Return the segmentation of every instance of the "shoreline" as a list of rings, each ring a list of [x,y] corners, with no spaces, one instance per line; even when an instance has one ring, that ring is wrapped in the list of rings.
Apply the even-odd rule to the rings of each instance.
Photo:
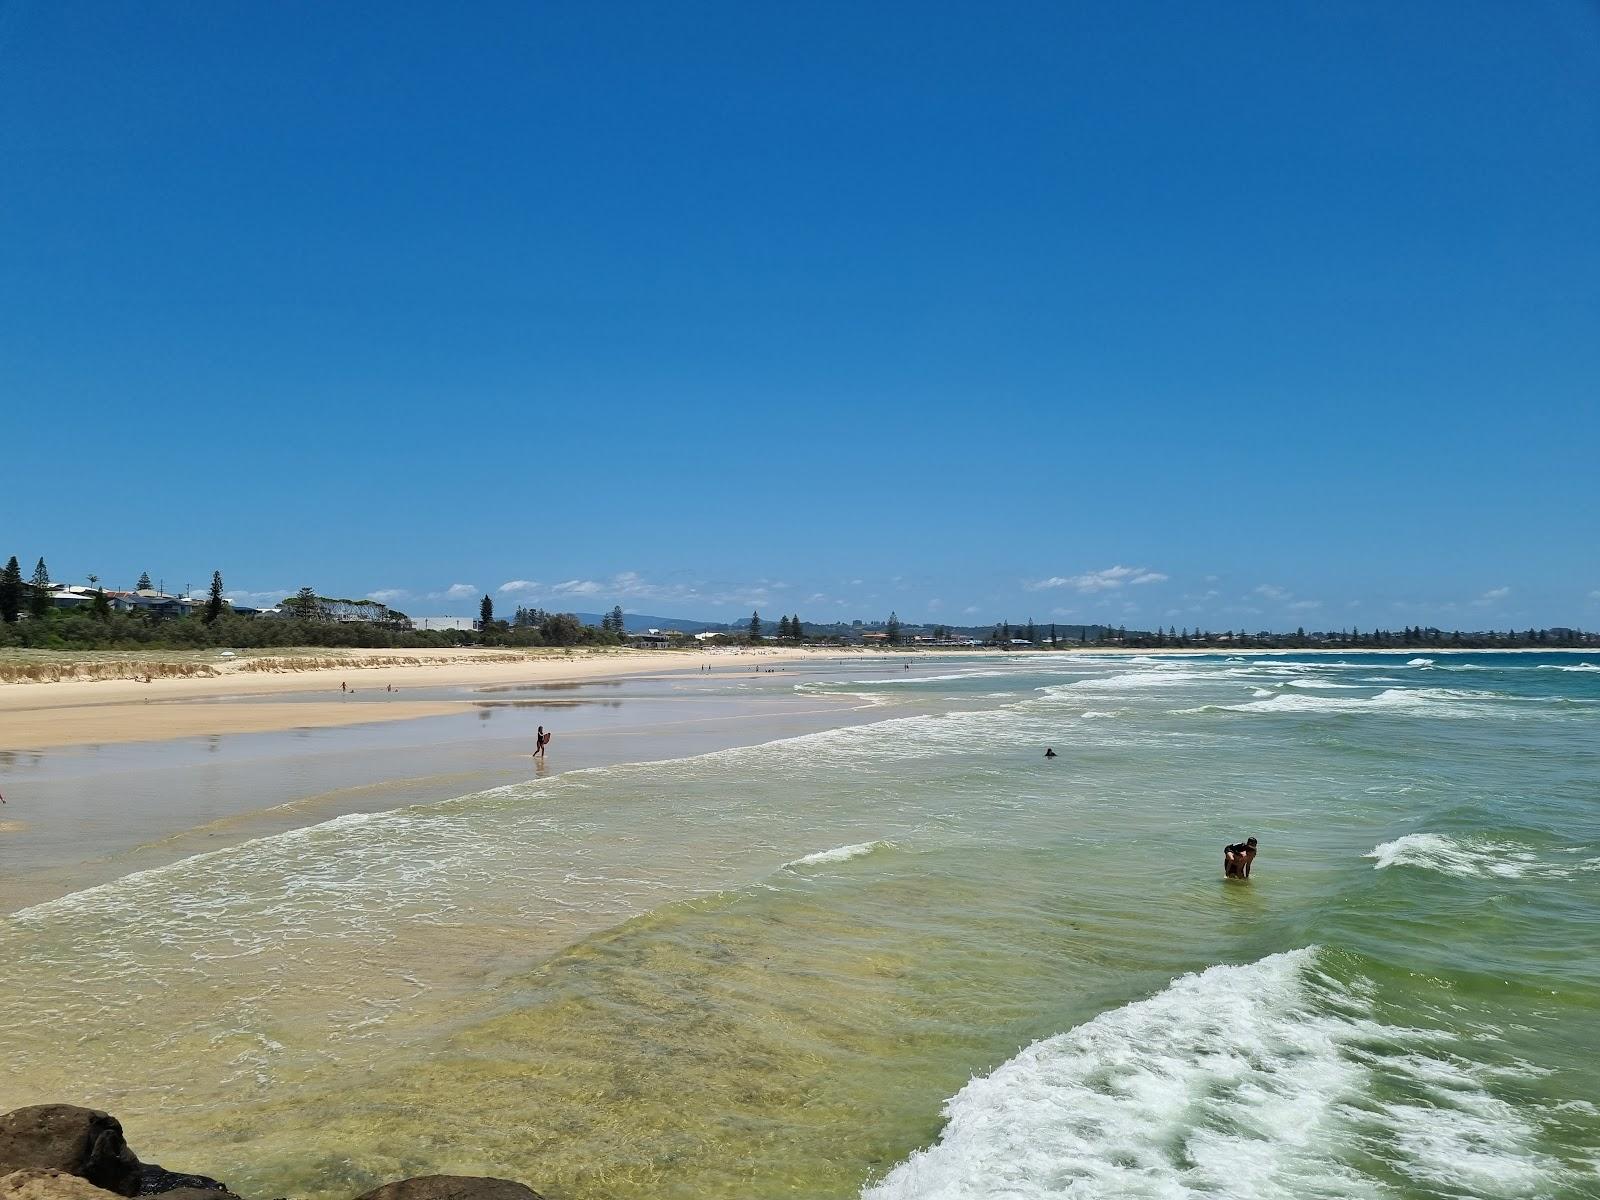
[[[982,658],[1040,654],[1145,657],[1312,655],[1319,656],[1365,654],[1427,658],[1430,653],[1517,654],[1554,653],[1593,654],[1587,648],[1511,648],[1466,650],[1313,648],[1267,649],[1100,647],[1068,646],[1020,650],[956,647],[762,647],[698,650],[604,650],[569,653],[519,652],[493,648],[397,652],[389,649],[297,650],[224,660],[197,657],[132,659],[124,651],[85,656],[81,665],[202,667],[213,673],[155,676],[148,682],[125,677],[0,682],[0,753],[27,753],[71,747],[165,741],[184,738],[332,728],[444,716],[464,711],[473,704],[469,698],[420,695],[426,689],[482,689],[521,684],[574,685],[615,678],[706,677],[754,674],[761,665],[855,659],[865,664],[878,660],[957,657]],[[348,694],[334,688],[353,674],[355,685]]]
[[[381,650],[318,655],[316,666],[274,670],[244,665],[270,660],[267,656],[211,664],[217,675],[156,677],[149,682],[123,678],[0,683],[0,751],[22,753],[71,747],[346,726],[448,715],[467,710],[470,699],[417,695],[427,689],[471,689],[520,684],[576,684],[620,677],[690,673],[702,665],[719,675],[754,673],[752,664],[802,660],[825,652],[790,648],[763,648],[744,651],[619,651],[573,655],[511,655],[496,651],[465,651],[407,655]],[[308,661],[303,654],[276,656],[288,664]],[[354,683],[349,694],[338,690],[339,683]]]
[[[0,785],[10,802],[0,813],[0,857],[8,861],[0,913],[13,912],[197,855],[347,816],[427,804],[529,781],[548,781],[575,770],[665,761],[826,731],[884,718],[882,709],[850,699],[795,695],[796,674],[777,668],[755,674],[747,657],[734,671],[644,674],[630,661],[581,681],[479,682],[476,697],[408,705],[303,701],[292,693],[256,704],[219,701],[107,704],[93,718],[121,720],[167,708],[177,715],[170,736],[0,753]],[[194,728],[195,717],[220,711],[270,721],[271,728],[222,734]],[[529,762],[535,722],[550,725],[558,734],[550,761]],[[36,710],[38,720],[55,721],[83,710],[59,707]],[[821,674],[849,676],[861,668],[843,663]],[[327,709],[335,720],[318,727],[312,722]]]

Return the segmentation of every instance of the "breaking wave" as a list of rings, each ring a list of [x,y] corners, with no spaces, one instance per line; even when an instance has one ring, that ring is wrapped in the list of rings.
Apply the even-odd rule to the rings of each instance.
[[[945,1104],[947,1124],[936,1145],[917,1152],[863,1192],[864,1200],[1025,1200],[1066,1195],[1177,1198],[1195,1195],[1245,1195],[1261,1199],[1379,1195],[1388,1189],[1347,1164],[1380,1145],[1388,1167],[1416,1182],[1479,1195],[1527,1194],[1547,1189],[1566,1172],[1536,1148],[1539,1129],[1521,1111],[1489,1090],[1491,1071],[1458,1053],[1454,1036],[1442,1030],[1389,1026],[1378,1019],[1367,979],[1343,983],[1320,968],[1315,947],[1273,955],[1245,966],[1218,966],[1177,979],[1159,994],[1102,1014],[1063,1034],[1035,1043],[986,1077],[975,1079]],[[1382,1078],[1388,1099],[1376,1099],[1374,1084]]]
[[[784,864],[784,869],[794,869],[803,867],[835,864],[866,856],[881,849],[893,849],[894,843],[882,840],[851,844],[808,854]]]
[[[1600,857],[1562,864],[1547,862],[1525,844],[1482,837],[1455,838],[1439,833],[1422,832],[1409,834],[1375,847],[1363,857],[1376,860],[1374,870],[1396,867],[1412,867],[1462,877],[1518,879],[1530,876],[1565,877],[1578,873],[1600,870]],[[1568,853],[1580,853],[1581,847],[1568,848]]]

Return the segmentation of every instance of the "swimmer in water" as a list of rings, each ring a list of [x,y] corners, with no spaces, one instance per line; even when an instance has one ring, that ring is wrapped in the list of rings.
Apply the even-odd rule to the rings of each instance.
[[[1058,756],[1052,748],[1047,747],[1044,757],[1047,759],[1052,759]]]
[[[1242,843],[1225,846],[1224,853],[1224,867],[1225,877],[1249,880],[1252,865],[1257,853],[1257,839],[1252,836]]]

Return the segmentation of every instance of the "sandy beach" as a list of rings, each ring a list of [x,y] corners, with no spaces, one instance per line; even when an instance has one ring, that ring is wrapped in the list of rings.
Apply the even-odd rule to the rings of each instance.
[[[513,683],[557,683],[675,672],[741,673],[795,659],[841,657],[862,651],[765,648],[701,651],[510,652],[494,649],[291,651],[283,654],[223,659],[208,655],[201,666],[214,673],[195,678],[153,674],[149,682],[125,678],[69,678],[53,682],[0,683],[0,751],[33,751],[67,746],[151,741],[187,737],[329,727],[445,715],[460,711],[463,702],[427,696],[421,689],[485,687]],[[81,663],[84,676],[108,664],[138,669],[138,662],[107,655]],[[161,655],[151,655],[152,668],[164,666]],[[381,696],[382,703],[362,703]]]

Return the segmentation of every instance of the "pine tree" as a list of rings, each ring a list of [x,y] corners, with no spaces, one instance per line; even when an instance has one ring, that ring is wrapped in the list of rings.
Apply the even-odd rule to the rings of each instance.
[[[777,634],[781,640],[788,640],[792,637],[792,633],[789,618],[787,614],[781,615],[778,623]]]
[[[1034,622],[1030,616],[1027,624],[1025,636],[1028,642],[1036,645],[1038,642],[1038,633]]]
[[[22,605],[24,587],[19,562],[14,554],[0,573],[0,619],[7,623],[15,623],[19,618]]]
[[[761,639],[761,620],[758,611],[753,611],[748,624],[748,635],[749,641],[753,644],[759,643]]]
[[[791,616],[790,628],[793,639],[801,642],[804,638],[803,625],[797,613]]]
[[[901,638],[901,624],[896,613],[892,611],[885,627],[887,645],[899,645]]]
[[[141,573],[137,585],[137,589],[141,591],[146,591],[153,590],[153,585],[150,577],[147,571]]]
[[[214,623],[222,614],[224,609],[223,598],[223,581],[219,570],[214,570],[207,603],[203,618],[206,624]]]
[[[52,608],[51,591],[51,583],[45,562],[41,556],[38,561],[32,577],[29,592],[29,611],[34,618],[45,618]]]
[[[618,605],[613,608],[610,617],[611,630],[620,637],[625,633],[625,623],[623,609]]]
[[[1059,645],[1056,626],[1055,623],[1051,623],[1050,630],[1050,643],[1053,649]]]
[[[490,630],[493,622],[493,601],[489,595],[485,594],[482,598],[480,604],[480,620],[479,625],[480,631],[486,632]]]

